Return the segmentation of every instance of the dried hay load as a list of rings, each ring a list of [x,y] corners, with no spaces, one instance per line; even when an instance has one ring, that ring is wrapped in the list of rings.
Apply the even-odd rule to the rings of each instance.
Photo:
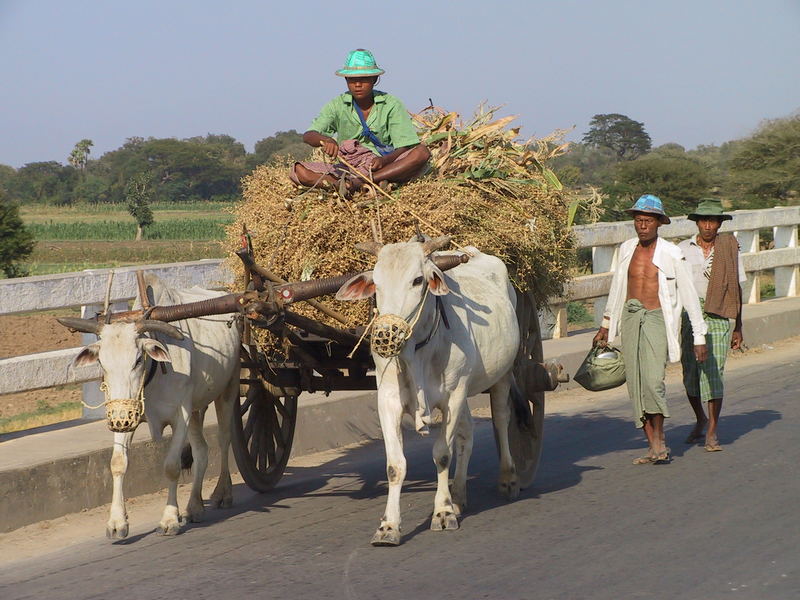
[[[314,189],[300,194],[287,177],[288,164],[259,166],[243,183],[243,201],[235,209],[236,221],[228,230],[229,250],[239,249],[243,223],[251,232],[255,260],[286,280],[306,280],[371,269],[375,258],[355,251],[354,244],[372,239],[375,234],[385,243],[409,240],[418,226],[426,235],[451,235],[456,246],[472,246],[501,258],[507,265],[514,284],[521,290],[531,290],[540,303],[549,296],[560,294],[574,260],[574,244],[568,223],[568,209],[557,178],[545,165],[547,160],[563,152],[567,144],[561,144],[562,131],[545,138],[522,143],[515,141],[520,130],[506,128],[513,117],[494,119],[496,110],[481,107],[471,122],[462,123],[456,114],[431,107],[413,117],[420,130],[420,137],[432,152],[432,171],[422,178],[393,190],[390,195],[369,185],[350,201],[343,201],[335,193]],[[325,297],[324,302],[347,317],[350,326],[363,325],[369,320],[367,303],[341,303]],[[294,307],[306,315],[332,325],[341,325],[307,305]],[[230,264],[241,275],[241,264]]]

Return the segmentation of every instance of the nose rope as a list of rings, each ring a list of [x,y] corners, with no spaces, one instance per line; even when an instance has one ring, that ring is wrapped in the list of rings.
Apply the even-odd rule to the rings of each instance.
[[[348,359],[352,359],[355,354],[366,336],[369,332],[378,316],[377,307],[373,311],[373,316],[367,325],[364,331],[355,345],[353,349],[347,357]]]

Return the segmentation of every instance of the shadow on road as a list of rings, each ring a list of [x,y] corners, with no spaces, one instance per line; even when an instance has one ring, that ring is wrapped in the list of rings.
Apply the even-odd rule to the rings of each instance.
[[[240,514],[254,512],[268,513],[292,508],[282,500],[302,498],[346,497],[355,500],[384,499],[387,491],[383,445],[378,441],[351,449],[334,459],[318,466],[308,467],[290,466],[278,486],[268,493],[254,494],[243,484],[234,487],[234,505],[231,509],[207,510],[205,522],[191,524],[191,528],[205,528]],[[578,485],[586,472],[604,469],[596,464],[580,464],[607,455],[643,449],[645,444],[641,430],[634,427],[630,419],[610,416],[599,411],[591,411],[578,415],[548,415],[545,422],[545,436],[539,469],[533,485],[519,494],[521,499],[532,499]],[[476,420],[474,448],[469,474],[470,506],[465,518],[506,505],[507,501],[496,491],[498,463],[490,419],[480,418]],[[432,463],[431,448],[439,429],[434,429],[426,439],[406,431],[405,443],[408,471],[402,493],[406,497],[421,492],[428,496],[432,508],[436,485],[435,469]],[[757,410],[745,413],[722,416],[720,424],[720,439],[723,444],[731,444],[751,431],[765,428],[771,423],[782,418],[775,410]],[[690,446],[683,443],[691,428],[690,424],[667,429],[666,435],[674,456],[680,457]],[[429,528],[427,520],[404,532],[404,541]],[[121,545],[133,544],[155,531],[115,542]],[[626,464],[627,457],[612,458]],[[379,513],[374,518],[377,525]]]
[[[779,411],[762,409],[744,413],[724,415],[725,408],[723,403],[723,413],[720,418],[718,429],[719,442],[724,446],[733,444],[740,438],[754,430],[763,429],[772,423],[783,418]],[[682,457],[686,450],[697,444],[686,444],[684,441],[693,428],[693,424],[667,429],[666,434],[669,439],[673,457]],[[698,445],[703,445],[702,440]]]
[[[279,484],[270,492],[255,495],[243,484],[234,486],[234,505],[231,509],[207,510],[204,522],[191,524],[189,529],[206,528],[239,514],[257,512],[269,513],[291,507],[282,500],[302,498],[346,497],[355,500],[385,499],[387,492],[384,451],[380,440],[347,451],[336,458],[318,466],[308,467],[289,466]],[[602,469],[596,466],[582,466],[576,463],[590,457],[618,451],[623,447],[639,446],[638,433],[627,420],[596,413],[573,416],[547,416],[542,456],[536,479],[531,487],[521,492],[520,499],[532,498],[580,484],[584,471]],[[476,418],[474,446],[469,473],[469,508],[464,518],[504,506],[508,503],[497,491],[498,460],[490,418]],[[418,493],[424,493],[432,508],[436,486],[436,474],[432,459],[432,445],[440,430],[434,428],[429,436],[423,438],[412,432],[404,431],[404,446],[408,469],[402,492],[404,498],[409,498]],[[408,540],[429,528],[429,520],[413,525],[410,521],[403,537]],[[121,545],[134,543],[153,534],[153,531],[115,542]],[[376,525],[380,514],[373,515]]]
[[[80,418],[78,419],[73,419],[26,429],[10,432],[0,434],[0,442],[26,437],[31,435],[66,429],[77,426],[95,422],[98,419],[88,419]]]

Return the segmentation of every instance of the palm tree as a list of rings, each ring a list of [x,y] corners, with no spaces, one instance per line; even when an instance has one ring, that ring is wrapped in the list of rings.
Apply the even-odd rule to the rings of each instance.
[[[83,172],[87,164],[91,146],[93,146],[93,141],[89,139],[83,139],[77,143],[68,158],[69,164],[75,168]]]

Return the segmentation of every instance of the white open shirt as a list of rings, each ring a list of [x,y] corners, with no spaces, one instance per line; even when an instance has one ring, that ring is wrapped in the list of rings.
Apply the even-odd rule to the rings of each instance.
[[[681,313],[684,307],[689,315],[693,331],[694,345],[704,345],[707,328],[687,262],[678,246],[661,238],[657,238],[652,263],[658,270],[659,291],[658,295],[664,317],[670,362],[677,362],[681,355],[679,332],[681,321]],[[614,271],[603,321],[603,326],[608,328],[608,343],[612,344],[619,335],[622,312],[627,296],[628,271],[632,256],[639,242],[636,237],[621,243],[619,251],[619,261]]]

